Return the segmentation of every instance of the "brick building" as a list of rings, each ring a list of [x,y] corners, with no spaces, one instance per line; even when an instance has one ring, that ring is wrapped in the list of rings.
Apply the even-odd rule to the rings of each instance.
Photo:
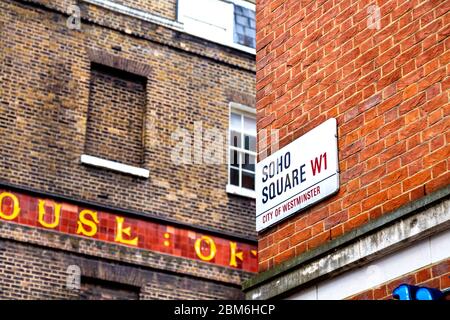
[[[258,148],[260,162],[285,150],[291,150],[290,157],[294,157],[293,143],[326,121],[337,121],[336,140],[338,160],[338,178],[337,192],[263,229],[259,234],[259,274],[243,285],[248,299],[286,298],[293,299],[392,299],[392,290],[402,283],[417,284],[442,290],[450,287],[450,169],[449,165],[450,143],[449,65],[450,51],[450,0],[378,0],[300,1],[258,0],[256,4],[257,34],[256,74],[257,116],[258,135],[265,136]],[[267,194],[257,188],[257,207]],[[258,162],[256,184],[261,169],[264,182],[267,177]],[[296,153],[311,156],[309,148],[300,149]]]
[[[253,1],[187,0],[29,0],[0,0],[0,299],[187,299],[242,299],[241,282],[257,272],[256,234],[254,230],[254,159],[256,152],[255,89],[255,10]]]

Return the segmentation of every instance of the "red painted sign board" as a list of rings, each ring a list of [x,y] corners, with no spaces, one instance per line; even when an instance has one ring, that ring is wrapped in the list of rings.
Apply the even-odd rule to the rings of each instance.
[[[44,197],[37,197],[22,193],[0,189],[0,222],[15,223],[54,231],[75,236],[123,245],[206,262],[250,272],[257,272],[257,249],[256,245],[235,241],[201,232],[136,218],[126,217],[108,212],[83,207],[66,202],[60,202]]]

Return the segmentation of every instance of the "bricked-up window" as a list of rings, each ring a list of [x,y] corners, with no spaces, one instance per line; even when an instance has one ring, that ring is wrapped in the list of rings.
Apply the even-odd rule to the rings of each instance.
[[[252,48],[256,48],[256,30],[255,11],[235,4],[234,9],[234,16],[235,20],[234,33],[234,41],[239,44]]]
[[[139,298],[140,288],[120,283],[98,279],[86,277],[82,277],[81,281],[80,294],[80,299],[83,300],[138,300]]]
[[[229,138],[229,183],[227,189],[229,192],[239,194],[246,196],[254,196],[255,182],[256,147],[256,122],[254,113],[241,110],[237,108],[231,108],[230,115]]]
[[[85,151],[87,155],[134,167],[141,167],[143,163],[143,128],[146,99],[146,78],[144,77],[98,64],[92,62],[91,69],[90,90],[86,138]]]

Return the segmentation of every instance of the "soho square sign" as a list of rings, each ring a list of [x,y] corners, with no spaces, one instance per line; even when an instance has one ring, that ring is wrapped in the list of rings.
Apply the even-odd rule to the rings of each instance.
[[[256,230],[261,231],[299,212],[333,194],[339,190],[339,178],[337,136],[337,119],[331,118],[263,160],[257,163],[256,170]]]

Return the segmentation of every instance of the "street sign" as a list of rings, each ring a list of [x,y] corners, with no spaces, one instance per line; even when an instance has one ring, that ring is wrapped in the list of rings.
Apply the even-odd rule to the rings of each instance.
[[[269,227],[294,214],[299,212],[312,205],[337,192],[339,188],[338,152],[337,143],[337,119],[331,118],[268,157],[257,163],[256,170],[256,230],[260,231]]]

